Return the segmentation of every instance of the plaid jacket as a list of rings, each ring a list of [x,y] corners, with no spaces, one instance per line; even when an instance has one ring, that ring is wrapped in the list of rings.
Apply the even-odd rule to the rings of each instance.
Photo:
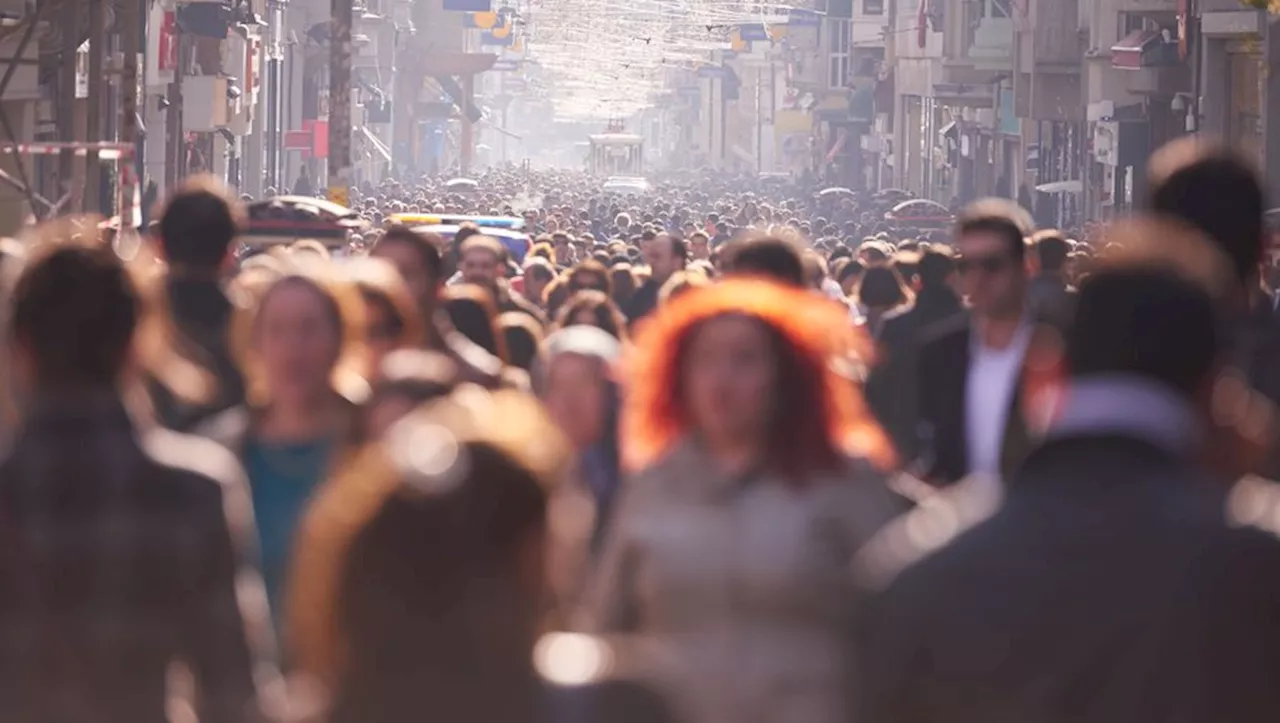
[[[260,576],[244,563],[253,531],[251,508],[242,472],[233,458],[211,442],[163,431],[139,432],[114,394],[72,399],[39,401],[31,408],[10,452],[0,460],[0,719],[8,723],[148,723],[164,721],[175,671],[188,671],[194,708],[202,723],[238,723],[259,719],[261,707],[254,676],[271,667],[259,667],[272,644]]]

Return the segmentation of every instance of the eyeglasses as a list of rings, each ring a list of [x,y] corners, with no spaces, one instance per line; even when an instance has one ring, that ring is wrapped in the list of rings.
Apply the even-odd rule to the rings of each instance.
[[[986,274],[995,274],[1005,270],[1011,265],[1010,257],[1002,255],[963,257],[956,260],[956,267],[959,273],[964,274],[976,271],[981,271]]]

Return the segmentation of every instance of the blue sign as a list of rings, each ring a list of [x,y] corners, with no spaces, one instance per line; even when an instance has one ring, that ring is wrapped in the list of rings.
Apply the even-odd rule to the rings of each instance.
[[[817,27],[821,25],[822,17],[820,13],[812,10],[797,8],[791,8],[788,14],[788,25],[795,26]]]
[[[487,12],[491,11],[491,0],[443,0],[443,9],[447,11],[466,12]]]
[[[755,41],[768,41],[770,38],[768,31],[763,24],[757,23],[755,24],[744,24],[739,26],[739,31],[741,39],[748,42]]]

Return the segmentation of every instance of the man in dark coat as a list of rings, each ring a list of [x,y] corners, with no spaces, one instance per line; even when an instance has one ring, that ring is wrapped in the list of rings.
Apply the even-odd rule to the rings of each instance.
[[[912,460],[917,455],[916,434],[918,399],[918,349],[924,330],[963,313],[962,303],[950,285],[956,269],[953,255],[944,246],[924,252],[918,266],[920,287],[912,306],[891,313],[885,319],[879,339],[881,358],[869,374],[866,385],[866,394],[869,405],[896,445],[901,459]]]
[[[1030,723],[1152,721],[1223,723],[1280,720],[1280,691],[1273,674],[1280,669],[1280,543],[1275,534],[1280,493],[1263,483],[1230,490],[1200,473],[1197,457],[1214,422],[1202,403],[1225,349],[1219,304],[1203,277],[1229,274],[1205,272],[1217,259],[1204,244],[1189,262],[1157,260],[1104,268],[1082,284],[1075,319],[1065,335],[1064,365],[1071,375],[1047,438],[1005,488],[960,483],[889,526],[860,553],[856,568],[864,581],[879,590],[866,607],[858,646],[860,722],[889,723],[980,721]]]

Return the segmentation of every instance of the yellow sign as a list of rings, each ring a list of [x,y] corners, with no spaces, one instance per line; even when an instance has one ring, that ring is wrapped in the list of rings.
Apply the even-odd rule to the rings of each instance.
[[[350,208],[350,200],[349,189],[344,186],[330,186],[328,189],[328,199],[332,202],[347,208]]]

